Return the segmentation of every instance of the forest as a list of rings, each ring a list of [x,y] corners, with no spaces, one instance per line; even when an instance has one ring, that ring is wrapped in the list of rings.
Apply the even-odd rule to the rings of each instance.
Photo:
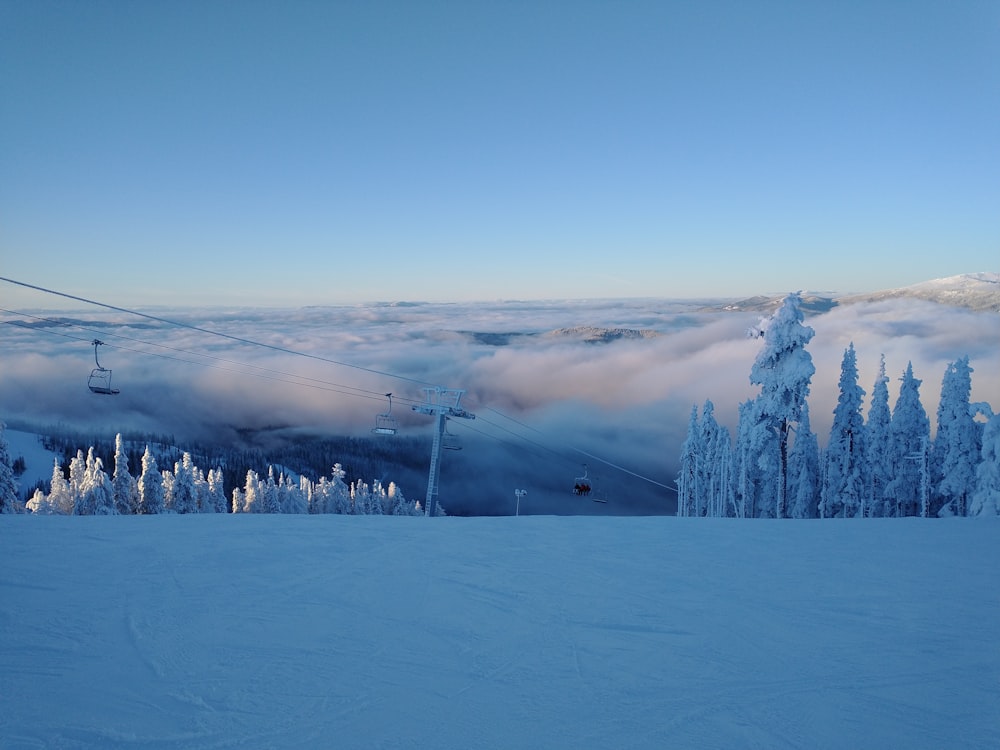
[[[713,402],[707,399],[699,415],[697,406],[692,407],[687,436],[682,448],[678,481],[678,515],[749,518],[783,518],[934,517],[1000,514],[1000,418],[987,403],[970,403],[972,368],[967,355],[949,364],[943,377],[934,438],[919,393],[921,383],[908,362],[894,408],[890,410],[884,356],[872,392],[866,420],[862,414],[865,392],[859,384],[856,353],[852,343],[844,352],[839,383],[839,394],[827,445],[823,451],[810,427],[808,397],[815,368],[806,347],[815,332],[804,324],[800,296],[792,293],[768,321],[748,334],[763,339],[763,347],[751,369],[750,382],[761,387],[759,395],[740,404],[736,439],[716,420]]]
[[[220,512],[380,514],[413,515],[421,512],[419,503],[406,500],[398,482],[399,475],[413,477],[426,470],[427,439],[395,437],[390,441],[352,437],[282,440],[269,447],[226,447],[199,445],[186,452],[177,447],[171,435],[117,435],[113,441],[65,429],[51,428],[43,439],[44,447],[64,458],[55,460],[51,479],[26,489],[27,503],[21,501],[16,476],[24,460],[12,456],[0,428],[0,512],[79,515],[99,515]]]

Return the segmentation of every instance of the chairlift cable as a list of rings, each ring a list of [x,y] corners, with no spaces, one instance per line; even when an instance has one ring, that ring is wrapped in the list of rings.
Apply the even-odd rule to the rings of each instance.
[[[115,311],[133,315],[147,319],[220,337],[246,344],[266,348],[284,353],[308,358],[400,380],[426,386],[437,387],[429,382],[376,369],[353,364],[257,341],[149,314],[110,304],[0,276],[0,280],[12,284]]]
[[[0,276],[0,280],[9,283],[26,288],[119,312],[136,316],[174,326],[212,335],[253,346],[258,346],[294,356],[299,356],[378,375],[425,386],[438,387],[434,384],[414,378],[345,362],[261,342],[161,317],[63,292],[20,281],[6,277]],[[668,485],[632,471],[620,465],[573,446],[569,446],[572,450],[576,451],[610,467],[644,481],[670,490]],[[490,406],[482,403],[482,407],[528,430],[550,439],[545,433]],[[538,446],[568,460],[556,451],[544,445],[491,422],[487,423],[510,433],[520,439]],[[156,356],[163,356],[170,359],[179,359],[149,352],[144,352],[119,346],[120,349]],[[203,355],[189,352],[185,353],[212,358],[211,355]],[[256,376],[268,379],[281,380],[261,375]],[[250,367],[263,370],[268,369],[250,365]],[[323,388],[319,386],[310,386],[328,390],[336,390]],[[286,373],[281,373],[293,377],[300,377]],[[303,386],[309,383],[298,383]],[[188,362],[192,364],[200,364],[196,362]],[[372,398],[375,396],[364,396]],[[71,336],[67,338],[76,338]]]
[[[262,372],[252,372],[202,361],[192,360],[170,355],[147,351],[119,344],[104,344],[112,348],[146,356],[156,357],[186,364],[190,364],[292,385],[297,385],[340,394],[373,400],[384,397],[384,394],[322,380],[248,364],[200,353],[159,344],[115,333],[101,331],[102,335],[120,338],[189,355],[237,365],[241,367],[255,369]],[[90,332],[98,332],[75,323],[63,323],[25,313],[20,313],[0,308],[2,312],[48,321]],[[50,329],[31,327],[31,331],[61,336],[76,341],[91,343],[91,340]],[[24,328],[13,321],[6,321],[6,324]],[[275,377],[280,374],[287,377]],[[262,374],[267,372],[275,375]],[[314,382],[300,382],[306,380]]]
[[[574,446],[570,445],[569,448],[603,464],[654,485],[662,487],[666,489],[670,489],[669,485],[663,483],[635,472],[613,462],[607,460]],[[494,408],[487,405],[483,404],[481,408],[491,411],[500,416],[511,421],[520,426],[544,436],[546,435],[542,431],[505,414]]]
[[[253,373],[245,373],[268,379],[292,384],[307,385],[309,383],[298,383],[299,380],[309,381],[325,386],[331,386],[357,392],[373,399],[384,397],[383,393],[297,374],[251,364],[209,354],[205,354],[108,331],[100,331],[75,323],[70,323],[50,318],[0,308],[0,312],[32,318],[41,321],[117,338],[149,346],[238,366],[295,379],[287,380],[280,378],[257,375]],[[214,367],[208,363],[188,360],[136,349],[119,345],[103,343],[109,347],[141,354],[146,354],[189,364]],[[237,369],[216,367],[214,368],[229,372],[241,372]],[[34,330],[50,333],[57,333],[48,329],[32,328]],[[355,395],[338,389],[337,392],[347,395]],[[19,325],[13,321],[6,321],[11,325]],[[83,340],[76,337],[67,336],[76,340]]]

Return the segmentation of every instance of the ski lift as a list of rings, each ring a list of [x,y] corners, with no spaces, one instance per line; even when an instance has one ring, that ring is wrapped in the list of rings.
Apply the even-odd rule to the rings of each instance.
[[[371,432],[378,435],[395,435],[399,429],[399,425],[397,419],[391,415],[392,407],[392,393],[387,393],[384,395],[388,398],[389,406],[387,411],[376,416],[375,426]]]
[[[97,347],[105,343],[95,338],[92,342],[94,348],[96,368],[93,369],[88,381],[88,387],[93,393],[105,395],[115,395],[120,393],[119,389],[112,388],[111,384],[112,370],[101,366],[97,354]]]
[[[586,464],[584,464],[584,471],[583,476],[576,477],[573,489],[573,494],[580,496],[585,496],[589,495],[592,489],[591,482]]]
[[[594,478],[592,485],[592,494],[591,498],[593,502],[605,504],[607,503],[607,498],[600,486],[598,478]]]
[[[455,451],[462,450],[463,447],[458,437],[449,431],[447,427],[447,419],[446,419],[444,432],[442,436],[442,449]]]

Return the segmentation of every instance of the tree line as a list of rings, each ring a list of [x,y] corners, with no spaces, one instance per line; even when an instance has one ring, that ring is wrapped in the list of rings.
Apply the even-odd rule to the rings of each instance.
[[[297,513],[367,515],[422,515],[420,503],[409,501],[394,481],[384,485],[382,480],[345,482],[346,473],[340,463],[334,463],[331,475],[314,480],[302,475],[295,478],[269,465],[266,478],[251,468],[245,472],[243,483],[227,493],[223,469],[218,467],[204,471],[195,464],[190,452],[184,452],[171,469],[160,469],[156,456],[147,445],[141,459],[141,474],[132,476],[127,446],[120,433],[116,436],[112,474],[106,472],[104,460],[91,445],[86,454],[81,450],[70,460],[66,472],[56,458],[47,491],[37,486],[25,505],[19,501],[9,450],[0,424],[0,512],[11,513],[26,511],[39,514],[94,515],[149,515],[165,513]]]
[[[727,428],[717,423],[712,402],[707,399],[699,415],[697,406],[692,407],[687,437],[682,446],[678,482],[678,515],[753,518],[829,518],[1000,515],[1000,419],[986,403],[970,403],[972,367],[967,356],[948,364],[943,379],[934,440],[930,436],[930,421],[920,401],[920,384],[909,363],[903,373],[898,398],[890,411],[884,355],[872,392],[866,421],[862,414],[864,390],[859,386],[856,353],[852,344],[843,352],[838,397],[827,447],[822,451],[810,426],[807,398],[815,368],[806,347],[815,332],[804,324],[799,294],[791,294],[767,323],[751,333],[764,343],[751,369],[750,382],[761,387],[758,396],[740,404],[735,443]]]

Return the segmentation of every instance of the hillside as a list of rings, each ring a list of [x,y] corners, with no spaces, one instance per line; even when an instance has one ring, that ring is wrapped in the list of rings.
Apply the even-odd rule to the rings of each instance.
[[[998,519],[777,522],[663,518],[416,518],[321,516],[162,516],[142,517],[0,516],[0,621],[8,624],[0,648],[0,735],[8,748],[63,748],[216,750],[220,748],[621,748],[710,747],[887,748],[999,747],[995,686],[1000,682],[995,571],[1000,567]]]
[[[909,286],[859,294],[854,293],[840,294],[828,292],[818,293],[806,292],[802,294],[802,310],[808,314],[817,314],[826,312],[840,305],[849,305],[861,302],[879,302],[892,299],[917,299],[979,311],[1000,312],[1000,273],[982,272],[931,280]],[[744,299],[716,303],[701,307],[702,311],[753,312],[771,315],[778,307],[786,294],[759,295]]]
[[[891,299],[914,298],[979,311],[1000,312],[1000,273],[984,272],[956,276],[926,281],[910,286],[867,294],[849,295],[839,298],[840,304],[849,304],[857,302],[877,302]]]

